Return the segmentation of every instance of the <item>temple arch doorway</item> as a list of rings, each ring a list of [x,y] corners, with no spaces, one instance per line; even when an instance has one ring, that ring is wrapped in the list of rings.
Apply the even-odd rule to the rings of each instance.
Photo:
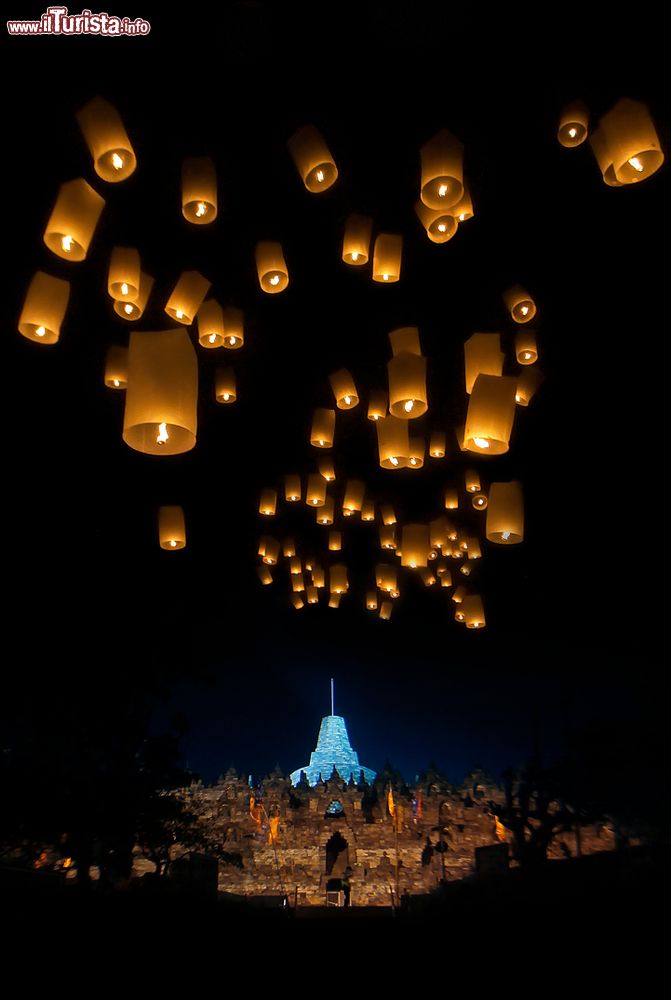
[[[325,873],[333,878],[338,878],[343,875],[349,864],[349,846],[347,841],[338,830],[329,839],[325,846]]]

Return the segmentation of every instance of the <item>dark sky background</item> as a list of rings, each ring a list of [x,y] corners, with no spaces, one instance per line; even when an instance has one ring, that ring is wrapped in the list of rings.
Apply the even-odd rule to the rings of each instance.
[[[7,718],[15,729],[51,704],[81,711],[131,695],[151,701],[156,732],[182,719],[187,762],[209,782],[230,765],[260,777],[278,761],[285,773],[307,762],[336,677],[336,712],[344,714],[362,763],[379,770],[388,757],[410,779],[433,760],[456,780],[478,762],[495,772],[526,760],[536,745],[548,760],[559,754],[571,727],[607,723],[634,733],[661,725],[665,623],[664,586],[666,387],[664,350],[668,324],[668,165],[640,186],[606,188],[588,144],[566,151],[555,139],[561,105],[580,96],[596,120],[623,95],[646,101],[668,151],[669,109],[653,58],[631,70],[615,46],[591,59],[559,61],[554,46],[538,35],[527,63],[514,62],[502,38],[490,55],[473,43],[444,60],[449,14],[428,3],[391,11],[375,3],[299,38],[300,16],[265,4],[224,4],[208,26],[170,23],[165,13],[125,2],[114,12],[150,18],[152,34],[144,39],[57,38],[5,39],[8,233],[5,268],[6,500]],[[259,489],[313,468],[308,434],[313,407],[332,405],[327,374],[340,366],[351,370],[363,401],[357,410],[339,414],[335,462],[344,475],[364,477],[374,495],[396,500],[408,520],[438,516],[441,486],[458,481],[466,466],[451,437],[451,457],[418,473],[389,474],[378,468],[373,425],[364,419],[368,390],[385,384],[390,329],[417,324],[429,366],[430,426],[452,427],[464,413],[463,343],[474,330],[500,330],[510,362],[513,336],[500,293],[516,281],[531,289],[539,306],[538,340],[545,381],[529,409],[518,412],[509,455],[477,463],[485,481],[520,478],[525,486],[527,538],[515,548],[488,546],[478,574],[489,624],[478,634],[456,624],[448,597],[410,580],[389,624],[365,613],[361,603],[378,551],[365,524],[351,527],[350,596],[336,612],[324,606],[294,612],[285,587],[261,588],[255,575]],[[170,327],[162,307],[181,270],[199,268],[213,283],[211,294],[246,311],[244,351],[215,360],[236,367],[240,399],[231,409],[213,401],[214,353],[198,349],[200,376],[198,445],[190,454],[164,459],[134,453],[122,442],[123,398],[101,384],[106,348],[129,335],[106,295],[107,261],[113,244],[136,246],[156,285],[139,330]],[[444,247],[428,242],[413,210],[419,187],[419,147],[442,126],[461,137],[476,216]],[[83,175],[108,201],[86,262],[70,265],[51,255],[40,239],[60,182]],[[119,107],[139,160],[136,174],[120,185],[105,185],[94,173],[74,112],[98,93]],[[404,233],[402,281],[385,288],[339,261],[343,222],[351,210],[370,214],[377,230]],[[71,303],[57,347],[42,347],[20,337],[15,328],[28,282],[37,268],[72,280]],[[214,227],[190,227],[180,215],[179,172],[184,155],[213,155],[219,175],[219,217]],[[321,129],[340,169],[338,184],[320,198],[306,192],[285,147],[288,136],[307,121]],[[281,240],[290,272],[290,289],[276,297],[260,293],[254,267],[254,245],[263,238]],[[164,502],[184,505],[189,541],[184,553],[164,553],[156,542],[156,510]],[[312,524],[304,510],[270,530],[279,537]],[[15,16],[40,16],[25,3]]]

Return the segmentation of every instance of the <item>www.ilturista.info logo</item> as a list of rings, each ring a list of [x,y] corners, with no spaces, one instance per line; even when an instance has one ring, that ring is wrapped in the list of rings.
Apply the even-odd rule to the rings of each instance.
[[[147,35],[151,29],[150,22],[141,18],[120,17],[103,12],[95,14],[86,8],[79,14],[69,14],[68,8],[63,6],[49,6],[38,21],[7,21],[8,34],[20,36],[39,35],[71,35],[90,34],[111,37]]]

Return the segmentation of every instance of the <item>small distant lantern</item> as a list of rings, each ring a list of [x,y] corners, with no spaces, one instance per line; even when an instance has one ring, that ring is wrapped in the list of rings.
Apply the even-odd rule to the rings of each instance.
[[[185,329],[177,328],[158,332],[131,332],[128,355],[128,385],[126,394],[123,430],[123,440],[132,448],[146,454],[173,455],[188,451],[195,446],[197,426],[198,366],[195,351]]]
[[[265,586],[273,583],[273,579],[272,574],[269,568],[265,565],[257,566],[257,573],[261,583]]]
[[[435,430],[431,432],[429,447],[429,455],[433,458],[444,458],[446,453],[446,435],[444,431]]]
[[[368,590],[366,596],[366,609],[372,611],[377,610],[378,606],[378,601],[377,594],[375,590]]]
[[[342,535],[340,531],[336,530],[331,530],[329,533],[329,551],[340,551],[342,548]]]
[[[107,350],[104,379],[104,384],[110,388],[120,390],[126,389],[128,376],[128,348],[118,345],[111,345]]]
[[[407,467],[411,469],[418,470],[424,466],[425,443],[422,437],[413,436],[409,440],[410,447]]]
[[[132,248],[115,246],[112,251],[108,274],[108,293],[112,299],[122,302],[133,302],[138,298],[140,286],[140,259],[139,250]]]
[[[515,338],[515,343],[516,359],[520,365],[534,365],[538,358],[538,354],[535,333],[532,329],[523,329],[518,331]]]
[[[357,512],[361,511],[364,500],[366,486],[364,482],[359,480],[348,480],[343,501],[343,509],[352,512]]]
[[[302,573],[302,562],[300,558],[295,556],[291,557],[289,565],[290,575],[298,575]]]
[[[313,567],[312,557],[309,557],[305,559],[305,567],[306,571],[311,572]]]
[[[421,148],[421,201],[430,209],[445,210],[457,204],[463,196],[463,144],[446,129],[442,129]]]
[[[452,510],[458,509],[459,505],[459,495],[458,490],[451,488],[446,488],[444,491],[444,503],[445,509]]]
[[[451,573],[449,569],[445,569],[444,571],[440,573],[440,579],[441,587],[448,588],[452,586],[452,577]]]
[[[191,325],[206,296],[211,283],[197,271],[185,271],[180,276],[165,307],[165,311],[174,319],[185,325]]]
[[[63,259],[79,262],[85,259],[94,232],[106,201],[83,179],[79,178],[62,184],[43,236],[46,246],[55,254]]]
[[[522,489],[520,483],[516,481],[508,482],[492,483],[490,489],[486,525],[486,536],[489,541],[501,544],[516,544],[522,542],[524,535],[524,507]]]
[[[381,590],[387,592],[391,592],[398,589],[398,585],[397,581],[398,575],[397,567],[379,563],[376,567],[376,586]]]
[[[330,583],[330,593],[343,593],[348,590],[347,567],[343,564],[335,564],[330,567],[329,575]]]
[[[139,290],[137,299],[132,302],[126,302],[118,300],[114,300],[114,311],[125,320],[130,321],[135,321],[141,318],[144,312],[154,282],[154,278],[141,271]]]
[[[528,406],[530,401],[541,384],[544,378],[543,374],[537,366],[528,368],[522,372],[517,381],[515,399],[517,404],[524,406]]]
[[[214,299],[207,299],[200,307],[197,314],[199,344],[206,349],[216,349],[224,346],[224,314],[221,305]]]
[[[300,475],[294,474],[285,475],[285,500],[288,502],[296,502],[301,500],[302,493],[301,488],[301,479]]]
[[[184,159],[182,166],[182,214],[187,221],[197,225],[209,224],[217,218],[217,180],[214,162],[210,157],[196,157]]]
[[[413,354],[418,356],[422,355],[418,327],[399,327],[389,333],[389,338],[393,356],[395,357],[402,354]]]
[[[333,460],[330,456],[323,455],[319,457],[318,464],[318,469],[321,476],[328,482],[334,481],[336,477],[335,474],[335,470]]]
[[[305,591],[305,585],[304,578],[302,572],[300,573],[291,575],[291,579],[292,591],[296,594],[301,593]]]
[[[70,294],[70,282],[50,275],[41,271],[37,271],[30,282],[19,319],[18,330],[26,338],[42,344],[53,344],[58,341]]]
[[[338,171],[334,160],[323,138],[317,129],[310,124],[296,131],[288,141],[288,146],[292,157],[305,186],[312,193],[318,193],[326,190],[331,187],[338,177]]]
[[[328,608],[339,608],[342,595],[341,593],[330,593],[329,597]]]
[[[318,589],[314,586],[308,586],[306,589],[307,604],[314,604],[318,603],[319,598]]]
[[[451,600],[457,604],[461,604],[468,593],[466,586],[459,585],[455,589],[451,596]]]
[[[423,356],[406,352],[402,352],[391,358],[387,363],[389,383],[389,411],[392,416],[405,420],[414,419],[423,415],[428,409],[426,383],[426,360]]]
[[[160,547],[167,550],[183,549],[186,545],[186,532],[184,514],[181,506],[161,506],[159,509],[158,528]]]
[[[482,628],[486,625],[486,621],[481,596],[472,594],[466,596],[461,604],[461,610],[464,616],[464,621],[467,628],[472,629]]]
[[[395,525],[397,521],[393,506],[389,504],[384,504],[380,506],[380,511],[384,525]]]
[[[308,506],[315,507],[323,507],[326,501],[326,482],[322,476],[318,473],[311,473],[308,477],[308,481],[306,493],[306,502]]]
[[[610,186],[618,186],[640,182],[655,173],[665,160],[654,123],[646,106],[639,101],[623,98],[603,117],[597,129],[591,137],[591,144],[605,182]]]
[[[104,180],[112,183],[124,180],[132,174],[136,167],[136,157],[121,118],[115,107],[101,97],[96,97],[88,102],[76,115],[80,127],[92,156],[95,170],[98,176]]]
[[[380,544],[381,548],[389,550],[396,550],[396,540],[395,525],[391,524],[383,524],[380,528],[379,534],[380,538]]]
[[[325,587],[325,571],[320,566],[316,566],[312,569],[311,573],[313,585],[317,588],[320,589]]]
[[[430,521],[429,526],[429,535],[430,545],[432,549],[441,549],[447,544],[448,522],[446,517],[439,517]]]
[[[324,504],[317,509],[316,514],[316,519],[318,524],[326,526],[331,526],[334,522],[334,501],[333,497],[326,497]]]
[[[373,263],[373,271],[372,275],[374,282],[387,283],[397,282],[400,277],[403,239],[401,235],[389,234],[379,234],[374,244]]]
[[[223,310],[224,341],[223,346],[228,349],[233,350],[240,349],[244,344],[244,334],[243,311],[237,307],[229,306]]]
[[[464,560],[460,566],[460,572],[465,576],[469,576],[472,570],[472,564],[470,560]]]
[[[342,258],[346,263],[357,266],[365,265],[369,260],[370,243],[372,232],[372,220],[366,216],[351,213],[346,220],[344,237],[343,241]]]
[[[260,537],[257,550],[259,556],[263,557],[265,555],[268,538],[270,536],[265,536]]]
[[[268,294],[276,294],[286,289],[289,283],[289,274],[280,242],[262,241],[257,244],[255,255],[258,279],[261,289]]]
[[[384,601],[380,608],[379,617],[384,620],[390,620],[393,608],[393,605],[391,601]]]
[[[299,594],[294,592],[291,596],[291,600],[294,608],[298,611],[304,607],[304,603]]]
[[[229,404],[233,403],[237,400],[236,378],[234,369],[227,367],[218,367],[216,370],[215,383],[215,398],[218,403]]]
[[[351,374],[345,369],[340,369],[329,376],[329,378],[336,401],[336,404],[339,409],[350,409],[356,406],[359,402],[359,398]]]
[[[469,402],[464,435],[464,445],[467,450],[487,456],[503,454],[509,450],[509,441],[515,417],[515,398],[517,381],[514,377],[478,375]]]
[[[467,541],[468,543],[468,555],[470,560],[474,560],[482,557],[481,548],[479,538],[475,537],[468,537]]]
[[[282,548],[283,554],[286,558],[294,558],[296,555],[296,551],[295,542],[293,538],[288,538],[284,540]]]
[[[464,181],[463,188],[463,193],[461,199],[451,208],[451,212],[460,224],[474,217],[474,207],[468,186]]]
[[[403,526],[401,544],[402,552],[401,565],[410,568],[426,568],[430,546],[428,525],[422,524],[408,524]]]
[[[575,101],[563,108],[561,112],[557,136],[559,143],[563,146],[569,148],[575,147],[583,143],[588,135],[589,112],[582,101]]]
[[[456,621],[463,623],[465,619],[465,614],[460,603],[455,610],[454,617]]]
[[[518,285],[507,290],[503,295],[504,302],[514,322],[521,324],[527,323],[533,319],[537,312],[536,304],[528,292]]]
[[[279,559],[280,553],[280,544],[278,540],[267,535],[263,558],[263,562],[268,565],[276,565]]]
[[[378,440],[379,461],[382,468],[389,469],[404,468],[409,460],[410,446],[408,431],[408,421],[389,415],[384,420],[378,421],[376,425]]]
[[[361,520],[367,522],[371,522],[375,520],[375,505],[374,501],[369,499],[362,504],[361,511]]]
[[[335,410],[322,408],[316,408],[314,412],[311,431],[310,442],[314,447],[325,448],[332,448],[333,446],[335,427]]]
[[[425,586],[428,587],[435,585],[436,579],[433,573],[428,567],[424,569],[420,570],[420,577]]]
[[[475,470],[470,469],[465,472],[465,488],[468,493],[479,493],[481,490],[481,485],[479,473]]]
[[[385,419],[387,411],[387,393],[383,390],[372,390],[370,395],[367,416],[369,420],[376,421]]]
[[[415,211],[430,241],[440,244],[447,242],[456,234],[458,227],[458,221],[453,215],[442,209],[433,209],[428,207],[420,200],[415,205]]]
[[[473,508],[477,510],[485,510],[488,505],[488,499],[486,494],[482,492],[478,492],[473,494],[471,499]]]
[[[500,333],[475,333],[464,343],[465,371],[466,391],[470,395],[476,378],[480,374],[486,374],[500,376],[503,370],[504,355],[500,348]]]
[[[276,514],[277,500],[277,491],[272,488],[264,488],[261,493],[259,504],[259,513],[265,516],[273,516]]]

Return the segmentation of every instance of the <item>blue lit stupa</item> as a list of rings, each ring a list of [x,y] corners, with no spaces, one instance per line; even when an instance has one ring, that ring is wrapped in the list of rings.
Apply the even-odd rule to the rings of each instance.
[[[342,780],[348,782],[353,779],[358,785],[363,781],[372,784],[376,776],[376,772],[359,764],[358,754],[351,746],[344,718],[333,714],[333,682],[331,682],[332,688],[331,714],[322,718],[317,744],[311,755],[309,764],[292,772],[289,777],[293,785],[297,785],[301,779],[301,773],[305,774],[310,786],[316,785],[320,778],[328,780],[335,769]]]

